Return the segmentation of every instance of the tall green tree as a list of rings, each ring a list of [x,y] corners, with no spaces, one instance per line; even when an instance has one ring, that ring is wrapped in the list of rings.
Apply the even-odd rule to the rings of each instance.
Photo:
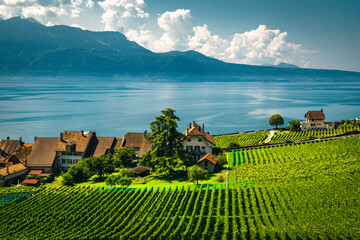
[[[277,128],[277,126],[282,125],[284,124],[284,120],[281,115],[277,114],[274,115],[273,114],[269,120],[269,124],[272,126],[276,126],[276,130]]]
[[[115,167],[113,163],[112,157],[109,155],[101,155],[103,156],[96,157],[92,157],[85,159],[85,161],[88,167],[92,173],[97,174],[98,174],[100,178],[103,178],[104,174],[110,174],[113,172],[114,172]]]
[[[175,115],[175,109],[167,108],[161,112],[161,116],[155,117],[155,121],[150,123],[151,136],[145,138],[149,141],[152,142],[153,146],[144,156],[141,162],[141,164],[149,167],[161,173],[171,173],[175,167],[180,165],[182,162],[180,151],[184,150],[182,141],[185,135],[177,131],[178,123],[177,125],[177,121],[181,120]]]

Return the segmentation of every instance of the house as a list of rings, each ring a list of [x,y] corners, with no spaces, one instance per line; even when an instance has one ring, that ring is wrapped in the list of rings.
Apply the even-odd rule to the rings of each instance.
[[[32,151],[27,161],[27,166],[32,170],[41,170],[46,173],[51,173],[58,172],[60,168],[60,164],[57,160],[56,149],[58,145],[60,140],[59,138],[43,137],[34,137],[34,143],[32,147]]]
[[[16,164],[0,169],[0,186],[4,186],[12,184],[16,184],[19,179],[25,176],[28,171],[28,168],[21,163],[17,163],[19,164]]]
[[[325,129],[327,128],[326,124],[324,122],[325,118],[325,114],[323,113],[323,109],[319,110],[321,111],[309,111],[306,113],[305,114],[306,121],[301,121],[300,123],[300,127],[302,131],[310,130],[314,130]]]
[[[136,167],[131,169],[133,173],[137,176],[144,177],[150,174],[150,168],[149,168],[142,166],[138,166]]]
[[[197,164],[202,168],[206,170],[208,170],[209,173],[213,173],[215,169],[217,166],[217,160],[212,154],[208,153],[199,160]]]
[[[30,144],[22,142],[22,139],[18,140],[10,140],[10,137],[8,137],[7,140],[0,140],[0,168],[20,163],[25,163],[32,150],[32,144]]]
[[[204,155],[212,153],[212,147],[216,146],[215,142],[214,137],[209,134],[209,132],[205,132],[204,127],[204,123],[202,127],[201,127],[194,121],[191,125],[191,122],[188,127],[184,133],[183,133],[186,137],[184,140],[183,145],[184,147],[188,152],[195,153],[195,160],[199,160]]]
[[[60,171],[67,171],[70,167],[72,165],[77,163],[84,158],[93,156],[97,157],[106,154],[113,153],[115,148],[122,146],[123,142],[123,138],[107,137],[97,137],[95,132],[89,131],[64,131],[60,134],[60,138],[35,137],[33,146],[32,147],[32,152],[28,158],[27,164],[31,170],[42,170],[43,174],[59,172]]]
[[[135,152],[137,157],[140,158],[152,147],[152,143],[146,140],[145,137],[147,137],[151,136],[151,133],[147,133],[146,131],[143,133],[138,133],[130,132],[126,134],[124,138],[122,147],[129,147],[134,148]]]

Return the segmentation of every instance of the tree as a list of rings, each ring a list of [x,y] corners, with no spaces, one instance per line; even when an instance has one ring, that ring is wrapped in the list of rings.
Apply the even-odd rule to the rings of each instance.
[[[113,161],[110,155],[103,155],[99,157],[92,157],[85,159],[86,164],[92,173],[97,174],[98,174],[100,178],[103,178],[104,173],[105,174],[109,174],[113,172],[114,172],[115,167],[113,163]]]
[[[119,173],[121,174],[118,174],[122,177],[134,177],[134,172],[130,169],[120,169]]]
[[[271,117],[269,120],[269,124],[272,126],[276,126],[276,130],[278,125],[282,125],[284,124],[284,120],[281,115],[277,114],[276,114],[272,116]]]
[[[198,185],[198,181],[201,180],[205,180],[207,176],[207,170],[205,170],[200,167],[196,165],[193,166],[188,168],[188,175],[189,181],[193,181],[194,182],[196,181],[197,186]]]
[[[288,122],[291,126],[291,130],[296,130],[300,129],[300,121],[298,120],[292,120]]]
[[[122,177],[121,179],[120,177],[118,181],[119,185],[126,187],[129,187],[127,186],[131,185],[132,181],[131,178],[126,177]]]
[[[66,173],[62,175],[62,185],[67,186],[72,186],[74,185],[74,181],[72,176],[68,173]]]
[[[115,167],[132,167],[132,160],[136,158],[135,148],[125,147],[121,147],[117,149],[116,149],[113,155],[113,159]]]
[[[106,181],[106,185],[115,186],[117,183],[118,185],[119,176],[117,175],[111,175],[106,179],[105,183]]]
[[[175,167],[180,165],[182,162],[181,156],[182,158],[184,156],[180,153],[183,149],[182,141],[185,135],[177,131],[177,123],[180,119],[175,115],[175,110],[169,108],[164,109],[166,110],[161,111],[162,115],[155,117],[155,121],[150,123],[150,129],[153,134],[145,139],[153,143],[153,145],[149,151],[144,155],[140,165],[144,165],[156,170],[157,172],[164,173],[171,173]]]
[[[69,169],[67,173],[71,175],[74,182],[76,183],[88,180],[91,176],[92,175],[90,170],[84,160],[83,160],[76,164],[72,165]]]

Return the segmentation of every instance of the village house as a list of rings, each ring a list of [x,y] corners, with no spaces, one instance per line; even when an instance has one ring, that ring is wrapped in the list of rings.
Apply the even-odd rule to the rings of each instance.
[[[123,145],[123,138],[107,137],[97,137],[95,132],[89,131],[65,131],[60,134],[60,138],[35,137],[32,153],[29,156],[27,165],[32,170],[43,170],[44,173],[53,173],[61,171],[67,171],[71,165],[76,164],[84,158],[93,156],[97,157],[106,154],[113,153],[114,149]]]
[[[323,109],[319,110],[321,111],[309,111],[306,113],[305,114],[306,121],[301,121],[300,123],[300,127],[302,131],[311,130],[326,129],[326,125],[324,122],[325,118],[325,114],[323,113]]]
[[[191,122],[188,127],[184,133],[183,133],[186,137],[184,140],[183,145],[187,152],[195,153],[195,160],[199,160],[202,157],[207,154],[211,154],[212,152],[212,147],[216,146],[213,136],[210,135],[209,132],[205,132],[204,127],[204,123],[202,127],[201,127],[194,121],[191,125]]]
[[[27,157],[30,155],[32,148],[32,144],[22,142],[22,139],[16,140],[10,140],[10,137],[7,137],[7,140],[0,140],[0,168],[20,163],[26,164]]]
[[[199,160],[197,164],[202,168],[210,173],[213,173],[215,170],[217,166],[217,160],[212,154],[208,153]]]
[[[17,184],[18,181],[25,176],[28,171],[28,168],[21,163],[16,164],[12,165],[0,169],[0,186],[7,186],[11,184]]]

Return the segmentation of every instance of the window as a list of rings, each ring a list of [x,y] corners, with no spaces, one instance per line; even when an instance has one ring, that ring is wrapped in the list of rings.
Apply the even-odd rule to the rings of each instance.
[[[71,152],[71,145],[66,145],[66,152]]]
[[[77,158],[76,160],[75,158],[73,161],[74,164],[77,164],[78,162]]]
[[[195,152],[200,152],[200,146],[195,146],[194,149]]]
[[[202,142],[202,139],[200,138],[199,137],[198,142]]]
[[[193,150],[193,146],[186,146],[186,150],[189,152],[192,152]]]
[[[66,163],[66,159],[62,159],[62,162],[63,164]]]
[[[67,164],[72,164],[72,159],[67,159]]]
[[[140,147],[133,147],[135,151],[139,151],[140,149]]]
[[[188,142],[191,142],[191,139],[187,139]]]
[[[206,147],[202,146],[202,150],[205,150],[205,148]]]
[[[208,161],[206,159],[205,161],[205,165],[207,168],[208,164]]]
[[[315,126],[315,124],[311,124],[311,126]]]

